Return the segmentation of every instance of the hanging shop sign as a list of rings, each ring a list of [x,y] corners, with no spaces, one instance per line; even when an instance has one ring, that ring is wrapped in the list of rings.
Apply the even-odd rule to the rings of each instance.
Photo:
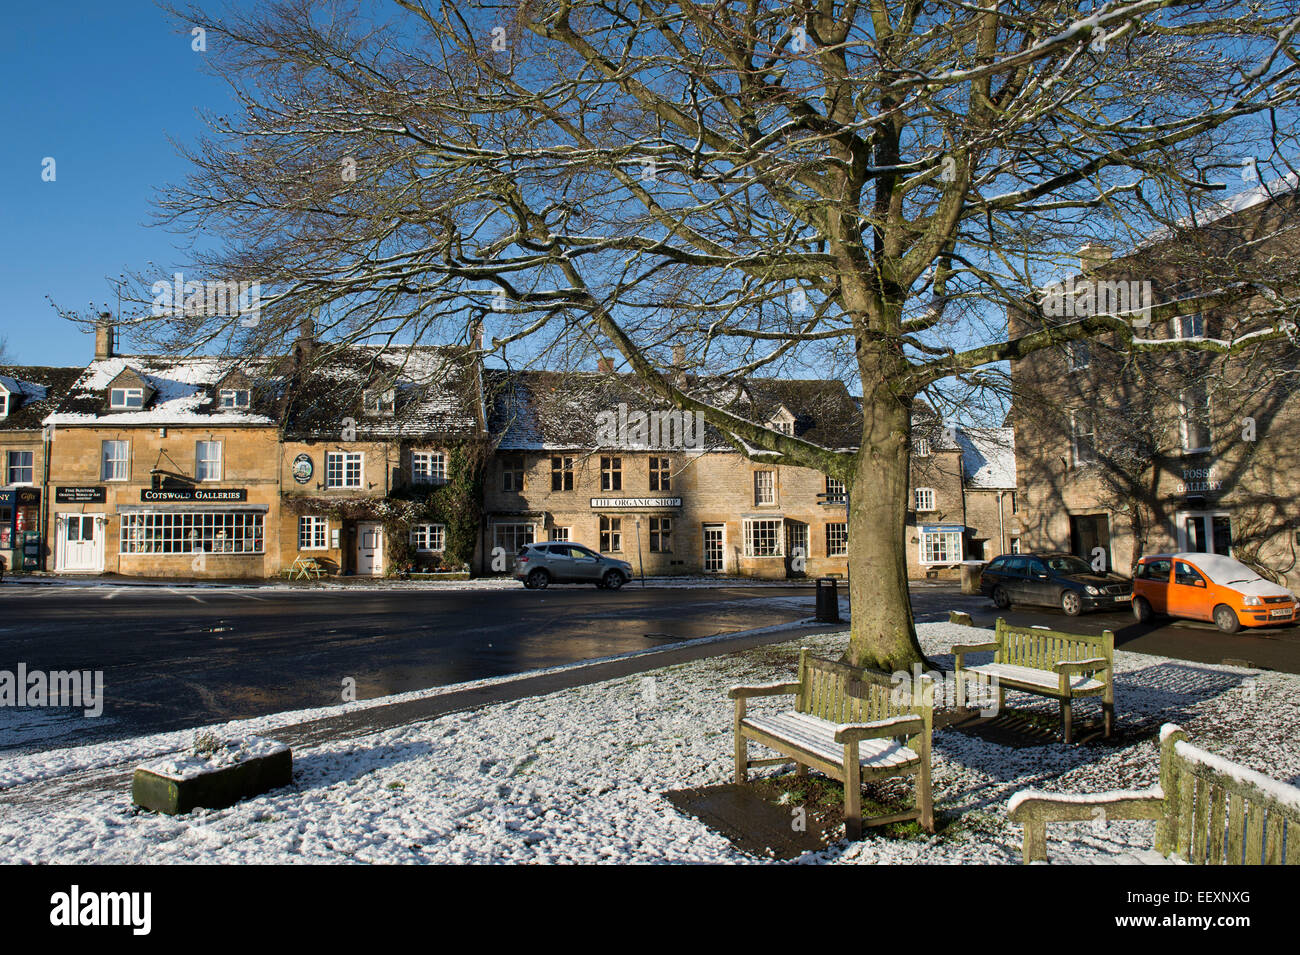
[[[306,484],[311,478],[314,472],[314,466],[313,461],[310,455],[304,453],[299,455],[293,460],[292,470],[292,474],[295,481],[300,484]]]

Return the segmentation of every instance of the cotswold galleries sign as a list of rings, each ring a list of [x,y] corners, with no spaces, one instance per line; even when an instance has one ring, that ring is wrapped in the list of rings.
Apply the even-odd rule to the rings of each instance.
[[[242,502],[247,500],[247,490],[243,488],[214,489],[206,488],[185,488],[181,489],[141,489],[141,501],[145,503],[185,502],[206,503],[219,503]]]

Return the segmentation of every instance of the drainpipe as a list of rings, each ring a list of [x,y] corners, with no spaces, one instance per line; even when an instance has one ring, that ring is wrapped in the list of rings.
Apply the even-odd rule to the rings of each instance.
[[[51,430],[42,428],[43,454],[43,474],[39,524],[42,532],[42,543],[39,567],[40,571],[46,571],[46,549],[47,545],[52,549],[55,536],[50,534],[49,481],[50,477],[52,445]],[[15,498],[15,515],[17,503]]]
[[[999,490],[997,496],[1000,548],[999,553],[1006,553],[1007,547],[1006,538],[1004,528],[1004,509],[1003,505],[1004,491]]]

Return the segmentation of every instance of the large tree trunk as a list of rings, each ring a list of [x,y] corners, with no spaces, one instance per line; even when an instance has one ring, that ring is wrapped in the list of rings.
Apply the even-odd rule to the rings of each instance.
[[[872,667],[887,672],[910,671],[912,664],[925,661],[916,637],[909,596],[905,536],[909,482],[910,406],[896,399],[864,401],[864,419],[862,441],[851,486],[849,509],[849,563],[851,611],[851,637],[846,659],[851,665]]]

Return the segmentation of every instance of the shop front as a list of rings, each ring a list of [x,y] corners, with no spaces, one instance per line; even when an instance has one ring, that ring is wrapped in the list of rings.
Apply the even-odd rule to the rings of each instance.
[[[42,569],[44,553],[44,542],[40,524],[41,489],[33,487],[18,487],[0,491],[0,571],[11,573],[31,572]]]

